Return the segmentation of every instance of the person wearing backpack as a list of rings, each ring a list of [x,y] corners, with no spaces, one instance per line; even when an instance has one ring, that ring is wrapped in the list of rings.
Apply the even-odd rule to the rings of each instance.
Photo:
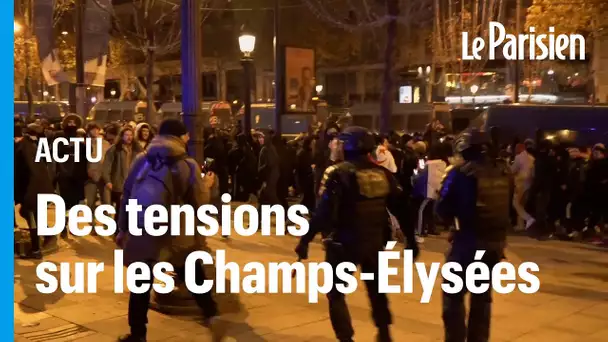
[[[144,211],[150,206],[190,205],[197,210],[200,206],[210,203],[210,191],[215,178],[211,175],[201,176],[202,169],[195,160],[187,156],[186,147],[189,136],[185,126],[179,119],[167,119],[162,122],[159,128],[159,135],[153,139],[145,152],[137,156],[125,181],[122,200],[118,211],[123,214],[129,199],[136,199],[142,210],[137,213],[138,227],[144,227]],[[151,270],[155,264],[161,261],[171,261],[178,278],[183,282],[185,278],[185,260],[191,252],[205,249],[204,237],[199,235],[189,236],[171,236],[167,233],[163,236],[151,236],[144,229],[139,236],[129,234],[128,215],[121,214],[118,223],[119,233],[116,240],[119,247],[124,249],[124,266],[137,262],[147,263]],[[140,294],[130,293],[128,319],[131,333],[120,338],[119,341],[134,342],[146,341],[147,312],[150,300],[150,291]],[[223,324],[219,317],[217,306],[210,292],[202,294],[192,294],[201,309],[207,325],[211,330],[214,341],[221,341],[223,336]],[[199,264],[196,268],[195,280],[200,285],[206,278],[203,267]],[[139,282],[138,286],[147,283],[151,284],[155,280],[151,277]],[[182,235],[185,229],[185,221],[180,228]]]

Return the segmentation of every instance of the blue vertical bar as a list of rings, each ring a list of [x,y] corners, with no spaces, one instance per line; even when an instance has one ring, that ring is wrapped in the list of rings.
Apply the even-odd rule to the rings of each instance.
[[[0,52],[0,65],[2,69],[3,80],[0,84],[0,106],[6,107],[2,111],[0,127],[0,139],[3,152],[4,161],[14,161],[14,133],[13,129],[14,97],[14,81],[14,65],[13,55],[14,47],[14,26],[12,31],[10,25],[15,22],[15,18],[11,16],[14,12],[14,2],[6,1],[3,5],[3,9],[0,13],[0,47],[5,52]],[[0,217],[0,229],[4,235],[0,240],[1,246],[0,265],[0,292],[4,295],[0,297],[0,340],[6,341],[13,340],[14,323],[14,260],[12,252],[14,248],[14,235],[9,227],[13,227],[14,207],[13,191],[6,191],[0,198],[0,207],[3,213]],[[14,182],[14,172],[13,163],[8,163],[9,166],[0,168],[0,177],[6,182]]]
[[[188,144],[188,149],[189,155],[196,159],[199,163],[203,163],[203,141],[202,137],[204,126],[201,116],[201,101],[202,97],[201,88],[201,52],[202,40],[201,42],[200,11],[201,7],[200,0],[182,0],[181,15],[182,22],[181,45],[182,97],[182,102],[183,120],[188,129],[190,136],[190,140]]]

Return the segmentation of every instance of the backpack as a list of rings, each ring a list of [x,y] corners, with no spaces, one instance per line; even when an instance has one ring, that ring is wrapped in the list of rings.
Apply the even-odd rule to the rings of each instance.
[[[152,205],[161,205],[167,207],[174,204],[181,204],[191,190],[189,187],[183,188],[184,180],[180,177],[178,164],[184,162],[188,156],[186,154],[168,159],[154,157],[146,154],[144,163],[136,177],[131,190],[131,198],[136,198],[142,207],[142,213],[148,207]],[[189,180],[186,184],[193,184],[193,179],[197,174],[191,165],[187,163],[190,169]],[[139,216],[143,219],[143,215]],[[143,222],[138,223],[143,224]]]

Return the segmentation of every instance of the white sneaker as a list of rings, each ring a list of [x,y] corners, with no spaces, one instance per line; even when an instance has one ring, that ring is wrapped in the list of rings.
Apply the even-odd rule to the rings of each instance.
[[[526,231],[528,229],[536,222],[534,218],[530,218],[530,219],[526,221],[525,227]]]

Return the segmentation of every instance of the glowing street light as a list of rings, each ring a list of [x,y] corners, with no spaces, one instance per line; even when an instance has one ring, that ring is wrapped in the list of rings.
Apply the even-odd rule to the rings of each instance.
[[[61,33],[63,36],[67,36],[68,34],[68,32],[66,31],[62,31],[62,33]]]
[[[243,101],[244,109],[243,132],[250,132],[252,127],[251,120],[251,82],[253,62],[251,55],[255,48],[256,39],[254,35],[246,33],[242,33],[239,38],[239,48],[243,55],[241,59],[241,63],[243,67],[244,87],[244,96]]]
[[[319,94],[323,91],[323,85],[319,84],[315,86],[315,89],[318,95]]]
[[[548,69],[548,75],[553,75],[554,74],[554,70],[550,69],[549,71]]]
[[[475,95],[475,93],[479,90],[479,86],[477,85],[472,85],[470,88],[471,93],[474,95]]]
[[[19,22],[15,21],[14,22],[14,32],[15,34],[21,32],[23,28],[21,24]]]
[[[475,103],[475,95],[479,89],[479,86],[475,84],[470,87],[470,90],[473,96],[472,98],[473,106]]]
[[[94,96],[90,98],[91,102],[92,103],[96,103],[97,102],[97,98]]]
[[[239,37],[239,47],[241,51],[245,57],[250,57],[255,48],[256,38],[256,37],[250,34],[244,34]]]
[[[116,94],[117,93],[115,89],[112,89],[110,92],[110,93],[113,98]]]

